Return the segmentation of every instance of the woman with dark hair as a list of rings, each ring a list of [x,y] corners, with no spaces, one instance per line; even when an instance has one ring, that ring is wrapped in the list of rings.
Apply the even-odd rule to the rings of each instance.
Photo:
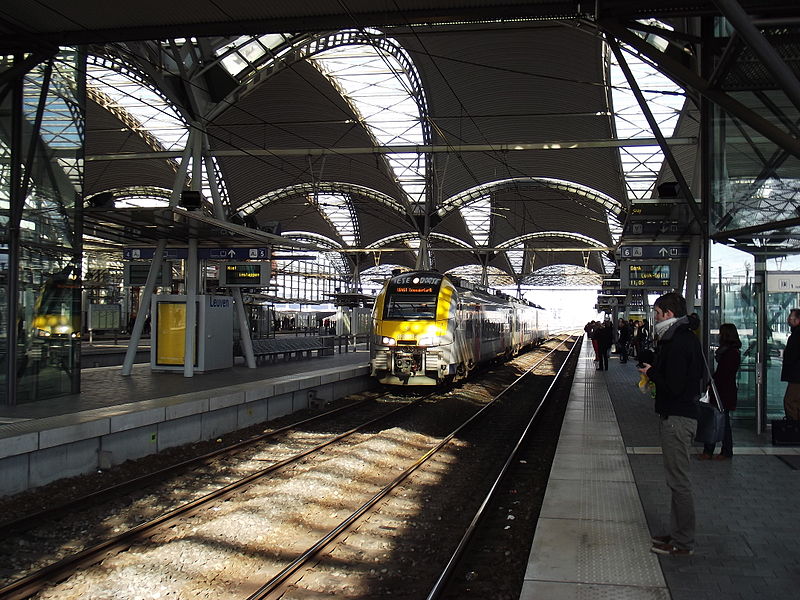
[[[740,353],[741,343],[736,326],[730,323],[720,325],[719,346],[715,352],[716,368],[712,378],[721,401],[716,404],[722,408],[725,415],[725,428],[721,451],[717,456],[713,456],[715,444],[705,444],[703,453],[697,456],[699,460],[729,460],[733,455],[732,433],[730,419],[730,412],[735,411],[737,403],[737,391],[736,378],[740,365]],[[714,403],[714,391],[712,387],[709,394]]]

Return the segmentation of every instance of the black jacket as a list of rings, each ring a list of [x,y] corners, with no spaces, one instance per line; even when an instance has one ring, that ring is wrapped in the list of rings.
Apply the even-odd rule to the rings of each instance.
[[[658,340],[655,362],[647,374],[656,387],[655,412],[664,417],[674,415],[697,419],[697,401],[701,392],[701,381],[705,369],[700,345],[697,337],[689,327],[689,323],[687,317],[680,317]]]
[[[781,381],[785,381],[793,383],[800,383],[800,325],[792,328],[783,353],[783,360],[781,372]]]

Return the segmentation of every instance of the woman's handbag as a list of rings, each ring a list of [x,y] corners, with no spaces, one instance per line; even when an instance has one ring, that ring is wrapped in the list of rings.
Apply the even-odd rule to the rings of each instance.
[[[707,444],[715,444],[723,441],[725,426],[725,413],[717,408],[713,403],[703,401],[699,402],[697,427],[695,441]]]
[[[725,413],[716,405],[719,401],[719,396],[709,367],[703,354],[705,365],[710,377],[710,387],[714,394],[710,394],[708,387],[698,403],[698,413],[697,428],[695,437],[695,441],[707,444],[716,444],[723,440],[725,429]]]

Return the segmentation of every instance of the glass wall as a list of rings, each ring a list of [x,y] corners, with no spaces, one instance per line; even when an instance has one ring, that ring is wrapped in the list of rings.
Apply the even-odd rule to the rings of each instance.
[[[73,50],[63,50],[47,64],[41,64],[25,76],[22,115],[22,144],[11,151],[12,121],[12,93],[4,94],[0,119],[0,350],[3,359],[0,369],[0,403],[11,404],[36,401],[78,391],[80,378],[79,366],[81,329],[80,290],[80,203],[83,167],[83,92],[81,55]],[[20,160],[22,181],[16,183],[24,192],[24,204],[20,224],[18,291],[15,298],[17,313],[14,323],[9,323],[9,227],[11,223],[10,199],[12,195],[12,161]],[[11,352],[16,356],[16,393],[9,397],[8,363]],[[11,327],[17,329],[16,349],[9,349],[8,335]],[[12,68],[11,58],[0,59],[0,72]]]
[[[742,345],[741,352],[741,367],[737,377],[738,391],[738,406],[733,416],[737,419],[751,419],[755,417],[756,399],[756,341],[757,329],[756,316],[757,298],[755,291],[754,259],[750,254],[716,244],[711,247],[711,285],[710,343],[712,351],[718,347],[719,326],[723,323],[733,323],[737,328]]]
[[[720,261],[724,251],[717,247],[712,251],[711,277],[713,282],[712,339],[721,321],[736,324],[742,339],[742,367],[739,377],[739,403],[738,418],[754,416],[756,403],[756,351],[758,338],[766,339],[764,392],[768,419],[783,416],[782,399],[786,384],[780,381],[782,351],[788,332],[786,322],[787,310],[798,303],[798,295],[793,293],[771,293],[764,288],[763,273],[755,273],[756,256],[765,261],[768,273],[787,267],[775,261],[776,257],[796,257],[800,252],[800,228],[791,225],[800,213],[800,159],[773,140],[779,138],[775,131],[799,137],[800,112],[759,56],[755,55],[747,44],[738,44],[712,65],[719,89],[745,109],[735,115],[713,104],[711,108],[711,143],[709,193],[711,223],[710,234],[748,251],[735,258]],[[800,29],[796,25],[766,24],[759,26],[764,37],[781,57],[789,57]],[[717,19],[715,35],[726,43],[734,31],[724,19]],[[761,300],[766,303],[766,317],[759,328],[757,313]],[[789,227],[769,227],[786,221]]]

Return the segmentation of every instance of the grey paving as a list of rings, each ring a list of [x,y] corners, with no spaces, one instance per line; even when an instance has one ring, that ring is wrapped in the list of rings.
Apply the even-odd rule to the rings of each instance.
[[[120,366],[114,366],[83,369],[81,373],[81,393],[63,396],[53,399],[10,406],[0,404],[0,423],[11,423],[79,412],[200,391],[216,390],[238,384],[334,368],[369,364],[369,353],[362,348],[354,352],[352,345],[349,352],[328,356],[281,360],[271,363],[260,364],[254,369],[248,369],[240,358],[233,368],[196,375],[186,379],[181,372],[169,372],[153,373],[148,362],[134,365],[131,375],[123,378]]]
[[[773,448],[768,434],[756,435],[751,423],[734,423],[734,457],[732,461],[692,461],[691,470],[697,514],[697,540],[694,557],[658,557],[671,596],[674,600],[799,598],[800,592],[800,518],[797,505],[800,500],[800,473],[780,459],[780,455],[798,455],[798,448]],[[649,529],[654,534],[665,533],[668,520],[668,490],[664,481],[657,431],[657,419],[653,411],[652,399],[637,390],[638,374],[634,363],[622,364],[613,356],[607,372],[592,371],[594,377],[605,382],[615,411]]]
[[[522,600],[541,598],[625,598],[633,600],[667,599],[668,592],[657,558],[649,552],[650,536],[626,451],[604,379],[597,376],[585,344],[578,364],[527,567],[521,595]]]
[[[797,508],[800,497],[800,472],[790,465],[800,465],[800,448],[774,448],[768,434],[756,435],[752,423],[734,422],[734,459],[730,461],[691,461],[691,471],[697,514],[697,542],[694,556],[677,558],[651,554],[649,537],[667,532],[669,492],[665,484],[653,400],[637,388],[639,376],[634,363],[622,364],[612,355],[609,371],[596,371],[586,343],[579,362],[528,565],[520,600],[609,598],[697,600],[800,598],[800,519]]]

